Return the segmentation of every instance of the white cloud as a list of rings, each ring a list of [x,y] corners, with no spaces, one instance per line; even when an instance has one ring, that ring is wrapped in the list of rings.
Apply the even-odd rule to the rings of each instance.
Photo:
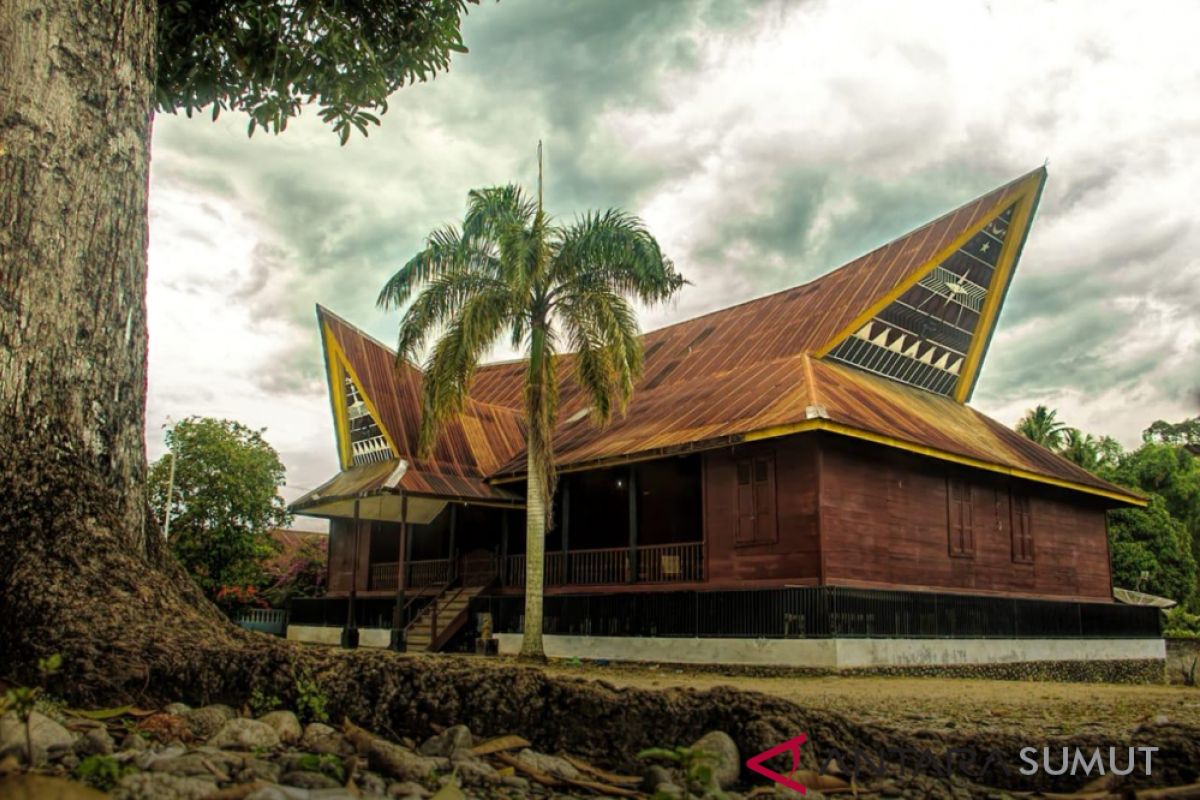
[[[310,113],[280,137],[245,139],[244,122],[230,114],[217,123],[162,116],[156,123],[150,283],[150,448],[158,453],[163,419],[210,413],[269,428],[268,439],[286,456],[291,484],[311,488],[336,468],[312,304],[323,302],[387,340],[395,323],[372,308],[376,289],[432,228],[459,217],[467,188],[512,180],[533,184],[533,142],[547,137],[550,200],[571,198],[562,216],[612,202],[640,213],[693,283],[673,305],[642,316],[650,327],[802,282],[1049,158],[1050,180],[974,403],[1007,423],[1035,402],[1052,402],[1068,422],[1133,443],[1150,420],[1194,415],[1199,372],[1200,230],[1192,211],[1200,178],[1200,63],[1193,42],[1200,9],[1183,3],[1137,7],[1093,2],[892,4],[848,2],[766,5],[749,24],[711,28],[700,8],[632,20],[636,40],[618,19],[603,33],[556,13],[543,37],[536,6],[513,0],[470,16],[467,53],[433,83],[401,90],[381,128],[341,149]],[[647,25],[677,25],[668,40],[679,58],[647,57]],[[592,59],[587,70],[562,71],[572,53]]]

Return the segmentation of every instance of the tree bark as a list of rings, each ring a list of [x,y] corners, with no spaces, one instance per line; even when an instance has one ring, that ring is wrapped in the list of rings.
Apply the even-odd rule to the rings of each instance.
[[[546,514],[543,485],[544,479],[537,448],[529,448],[526,517],[526,564],[524,628],[520,653],[521,659],[545,660],[542,631],[545,549]]]
[[[147,263],[147,200],[155,37],[155,4],[149,0],[85,3],[62,0],[5,0],[0,3],[0,499],[0,666],[13,679],[32,681],[36,659],[58,651],[66,661],[59,687],[74,698],[128,696],[157,672],[168,672],[189,659],[186,642],[211,632],[219,645],[235,634],[171,558],[146,505],[144,430],[147,336],[145,300]],[[181,670],[169,683],[176,687],[188,670]]]

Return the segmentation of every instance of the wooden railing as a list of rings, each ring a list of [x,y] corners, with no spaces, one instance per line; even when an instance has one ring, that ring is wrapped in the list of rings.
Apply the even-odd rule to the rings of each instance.
[[[442,585],[450,582],[453,577],[453,569],[455,562],[449,559],[438,559],[436,560],[414,561],[408,567],[407,586],[417,588]]]
[[[499,559],[496,555],[472,555],[463,557],[460,571],[463,587],[476,587],[487,586],[498,576],[499,568]]]
[[[570,585],[598,585],[627,583],[629,575],[629,547],[568,551],[566,558],[560,549],[546,553],[544,582],[545,586]],[[704,579],[704,546],[702,542],[635,547],[638,581],[645,583],[693,582]],[[503,559],[500,571],[503,583],[508,586],[525,586],[525,555],[513,555]]]
[[[399,563],[392,562],[371,564],[368,586],[368,590],[395,590],[397,585]]]
[[[638,548],[638,581],[645,583],[678,582],[699,581],[703,579],[704,558],[703,543],[692,543],[646,546]]]
[[[410,588],[420,588],[441,585],[448,582],[453,575],[454,562],[448,559],[416,561],[409,564],[406,585]],[[399,566],[395,561],[371,564],[368,585],[368,590],[394,590],[397,585]]]
[[[628,574],[629,548],[606,548],[574,551],[568,551],[570,582],[574,584],[615,584],[628,582]]]

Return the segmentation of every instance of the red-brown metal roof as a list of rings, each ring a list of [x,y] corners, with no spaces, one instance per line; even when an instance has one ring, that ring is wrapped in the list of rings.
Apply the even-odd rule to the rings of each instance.
[[[989,219],[998,207],[1045,176],[1039,168],[810,283],[659,329],[644,335],[645,369],[625,416],[598,430],[581,411],[584,405],[572,378],[573,360],[570,354],[559,358],[561,412],[554,438],[556,462],[562,468],[598,463],[741,437],[773,435],[814,419],[873,435],[878,441],[950,455],[1132,499],[1128,492],[1105,482],[959,402],[817,357],[820,351],[967,232]],[[502,478],[518,476],[524,471],[522,410],[525,363],[514,361],[480,367],[471,389],[472,402],[462,420],[447,427],[434,458],[437,469],[457,475]],[[404,458],[415,452],[419,405],[420,372],[409,364],[396,373],[393,352],[332,315],[325,315],[364,382]]]

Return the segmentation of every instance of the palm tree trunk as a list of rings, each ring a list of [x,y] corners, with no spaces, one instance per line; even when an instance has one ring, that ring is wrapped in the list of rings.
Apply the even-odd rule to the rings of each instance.
[[[520,655],[522,659],[545,660],[542,631],[546,514],[543,485],[544,479],[540,458],[535,448],[529,448],[526,517],[526,565],[524,630]]]

